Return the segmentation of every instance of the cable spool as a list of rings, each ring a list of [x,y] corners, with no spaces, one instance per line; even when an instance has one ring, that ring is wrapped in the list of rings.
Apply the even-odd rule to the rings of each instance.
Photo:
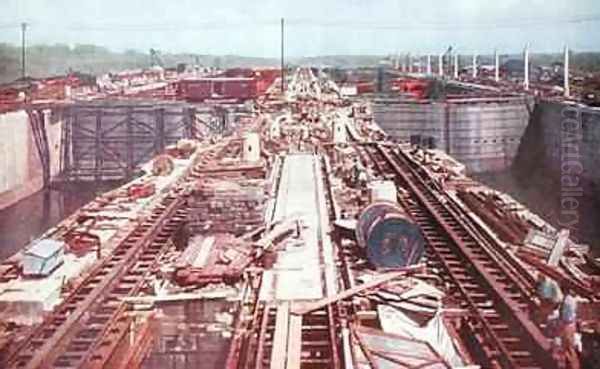
[[[359,216],[355,232],[358,246],[365,249],[368,260],[376,267],[386,268],[403,267],[418,263],[424,253],[425,241],[419,226],[415,224],[403,208],[391,202],[376,202],[365,208]]]

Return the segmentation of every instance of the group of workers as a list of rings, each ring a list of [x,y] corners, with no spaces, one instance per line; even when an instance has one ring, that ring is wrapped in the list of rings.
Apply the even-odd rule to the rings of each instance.
[[[582,350],[581,337],[577,330],[577,302],[568,285],[559,286],[557,282],[550,278],[540,273],[536,289],[537,296],[539,300],[539,304],[537,310],[534,314],[535,321],[541,326],[545,328],[545,335],[553,340],[553,353],[559,363],[570,369],[580,369],[580,355]]]

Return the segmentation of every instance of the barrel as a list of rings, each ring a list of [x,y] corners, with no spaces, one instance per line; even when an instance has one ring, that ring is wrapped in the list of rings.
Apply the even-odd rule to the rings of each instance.
[[[401,207],[391,202],[376,202],[366,207],[359,216],[355,230],[358,246],[365,249],[366,255],[371,264],[378,268],[393,268],[409,266],[418,263],[424,253],[425,241],[419,226],[413,222],[408,214]]]

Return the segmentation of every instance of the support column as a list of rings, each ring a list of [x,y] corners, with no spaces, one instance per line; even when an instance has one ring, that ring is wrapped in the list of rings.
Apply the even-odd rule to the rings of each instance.
[[[164,116],[164,112],[165,114],[164,108],[158,108],[155,112],[155,152],[160,153],[164,150],[165,146],[165,137]]]
[[[496,48],[494,52],[495,56],[495,82],[499,82],[499,55],[497,50]]]
[[[63,129],[61,135],[61,142],[60,146],[61,150],[60,159],[60,174],[63,175],[66,180],[70,180],[71,172],[71,139],[72,141],[71,133],[72,129],[73,121],[76,121],[76,116],[74,113],[74,109],[68,108],[64,113],[64,118]]]
[[[428,54],[427,57],[427,75],[431,75],[432,73],[431,59],[431,55]]]
[[[184,110],[184,123],[185,127],[184,136],[186,138],[194,138],[196,134],[195,127],[196,113],[196,109],[192,107],[185,109]]]
[[[102,127],[102,110],[97,110],[96,115],[95,140],[95,144],[94,171],[94,178],[97,183],[101,180],[101,170],[103,166],[101,141]]]
[[[454,56],[454,79],[457,80],[458,80],[459,76],[459,57],[457,53],[455,53]]]
[[[133,144],[134,146],[133,127],[133,115],[132,108],[128,107],[126,111],[126,151],[127,155],[126,160],[126,175],[129,179],[133,174],[134,162],[134,149]]]

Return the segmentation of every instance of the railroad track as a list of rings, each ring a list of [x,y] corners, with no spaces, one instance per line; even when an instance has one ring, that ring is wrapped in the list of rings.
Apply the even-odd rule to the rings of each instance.
[[[241,355],[242,359],[235,368],[240,369],[274,369],[281,368],[314,369],[336,369],[341,368],[339,333],[339,312],[335,303],[304,315],[297,315],[293,313],[294,300],[278,300],[276,301],[258,301],[255,307]],[[315,180],[325,182],[316,184],[315,200],[318,204],[318,215],[322,222],[328,222],[335,217],[334,204],[327,181],[328,175],[328,168],[322,158],[314,162],[314,172],[321,174],[316,176]],[[319,223],[317,246],[319,250],[319,262],[324,270],[325,260],[323,243],[326,236],[323,224]],[[326,282],[327,278],[326,274],[321,269],[320,277],[323,294],[327,295],[330,288]]]
[[[483,240],[474,233],[465,216],[452,207],[433,189],[434,185],[424,174],[419,172],[407,156],[388,147],[376,144],[357,146],[362,158],[372,162],[379,173],[393,177],[397,185],[405,189],[406,193],[399,195],[399,202],[419,225],[427,242],[427,257],[443,270],[445,278],[451,282],[461,302],[472,314],[470,325],[474,338],[481,343],[480,349],[487,366],[505,368],[557,368],[556,364],[551,355],[549,341],[529,318],[528,313],[530,301],[529,294],[507,265],[499,257],[482,245]]]
[[[300,316],[292,314],[289,309],[293,302],[281,302],[277,303],[261,302],[257,307],[256,324],[253,331],[255,338],[251,344],[249,353],[246,357],[251,359],[246,361],[243,369],[289,368],[310,369],[334,369],[341,368],[338,349],[338,340],[336,330],[334,311],[331,305],[325,308]]]
[[[141,223],[112,251],[111,255],[95,266],[89,274],[50,315],[44,322],[35,329],[12,354],[8,360],[7,368],[31,369],[46,368],[102,368],[109,360],[116,346],[129,329],[130,319],[125,315],[126,306],[122,298],[138,294],[145,285],[163,254],[171,246],[170,239],[184,221],[186,214],[184,198],[167,196],[142,223]]]
[[[162,256],[172,245],[171,238],[185,221],[187,216],[186,200],[183,193],[176,191],[163,197],[148,216],[121,240],[108,256],[95,264],[86,276],[53,311],[41,324],[36,327],[10,351],[2,364],[7,368],[18,369],[65,368],[100,369],[108,366],[119,344],[130,329],[133,318],[127,315],[127,308],[123,298],[137,295],[152,277],[158,266]],[[205,150],[198,159],[175,184],[175,188],[187,180],[192,179],[205,168],[206,164],[221,154],[237,152],[239,143],[226,140],[223,145],[216,145]]]

